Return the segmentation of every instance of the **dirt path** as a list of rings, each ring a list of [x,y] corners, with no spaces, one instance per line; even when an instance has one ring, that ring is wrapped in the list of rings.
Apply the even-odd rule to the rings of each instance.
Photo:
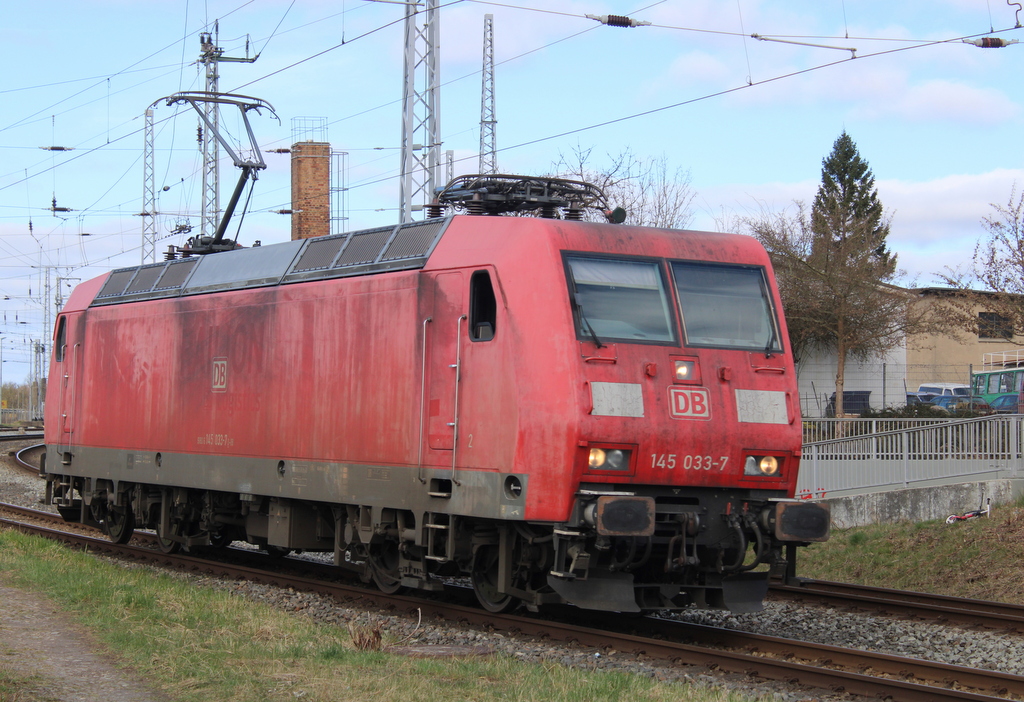
[[[4,583],[0,573],[0,669],[11,670],[22,676],[38,676],[38,685],[22,691],[28,699],[38,699],[57,702],[169,702],[170,698],[147,687],[129,673],[115,665],[112,658],[99,652],[99,646],[87,632],[61,613],[45,598],[35,593],[11,587]]]

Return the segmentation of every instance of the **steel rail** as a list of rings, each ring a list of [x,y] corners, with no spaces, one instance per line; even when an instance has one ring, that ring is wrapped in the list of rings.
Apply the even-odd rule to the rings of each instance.
[[[61,527],[52,531],[78,532],[90,535],[102,532],[92,525],[65,521],[60,514],[6,503],[0,503],[0,513],[16,514],[18,517]],[[135,531],[133,539],[142,544],[156,544],[156,535],[148,532]],[[10,521],[0,518],[0,524],[10,524]]]
[[[0,442],[15,441],[29,439],[43,438],[44,435],[42,431],[30,431],[32,432],[18,433],[4,433],[0,434]]]
[[[862,695],[887,697],[898,702],[927,702],[950,700],[989,702],[1006,699],[1007,694],[1024,695],[1024,676],[982,670],[790,640],[648,618],[602,616],[602,624],[617,622],[615,627],[598,629],[557,620],[515,615],[496,615],[478,608],[401,595],[388,595],[362,587],[232,564],[226,564],[181,554],[170,555],[151,548],[117,545],[106,540],[0,519],[1,524],[99,552],[117,554],[133,560],[233,578],[239,578],[328,595],[343,603],[356,600],[410,614],[418,610],[426,617],[509,631],[516,634],[572,642],[605,651],[609,648],[684,665],[706,666],[757,678],[781,680]],[[614,630],[620,627],[678,640],[661,640]],[[934,681],[971,687],[975,690],[953,689],[917,681]],[[871,676],[861,670],[876,670],[902,679]],[[818,664],[790,660],[786,656],[822,661]],[[721,650],[723,645],[743,650]],[[576,617],[589,616],[576,610]],[[289,567],[298,563],[288,558]]]
[[[0,511],[11,513],[51,523],[65,523],[60,514],[5,503],[0,503]],[[87,528],[92,529],[92,527]]]
[[[16,451],[14,457],[17,464],[22,468],[28,471],[38,474],[39,470],[39,466],[31,463],[24,458],[25,455],[31,451],[37,450],[41,448],[45,448],[45,444],[33,444],[35,445],[28,446]]]
[[[785,600],[816,601],[833,605],[864,609],[868,608],[907,617],[925,618],[944,623],[963,624],[987,628],[1024,633],[1024,606],[990,601],[966,599],[958,597],[809,579],[797,585],[771,584],[770,589],[771,597]]]

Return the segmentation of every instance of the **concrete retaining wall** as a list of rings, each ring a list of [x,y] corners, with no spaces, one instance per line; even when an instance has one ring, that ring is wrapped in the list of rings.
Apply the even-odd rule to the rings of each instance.
[[[833,528],[842,529],[879,523],[918,522],[939,519],[945,520],[950,514],[959,514],[983,507],[986,499],[990,499],[993,507],[1011,502],[1024,493],[1024,479],[1000,479],[995,480],[918,488],[823,499],[830,505]]]

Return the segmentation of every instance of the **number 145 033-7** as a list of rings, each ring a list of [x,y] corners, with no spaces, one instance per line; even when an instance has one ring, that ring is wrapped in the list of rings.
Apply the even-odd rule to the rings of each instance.
[[[715,460],[711,455],[694,455],[688,454],[684,455],[670,454],[651,454],[652,462],[652,468],[659,468],[671,470],[677,468],[681,468],[685,470],[710,470],[715,469],[724,471],[729,458],[728,456],[722,456]]]

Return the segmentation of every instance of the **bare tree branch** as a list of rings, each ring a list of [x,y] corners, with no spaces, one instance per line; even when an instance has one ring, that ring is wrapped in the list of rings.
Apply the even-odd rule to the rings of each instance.
[[[608,166],[602,169],[592,166],[593,148],[576,147],[571,154],[561,154],[554,166],[557,176],[581,180],[594,184],[604,191],[610,204],[624,208],[627,213],[626,224],[666,228],[684,229],[691,225],[694,216],[692,205],[697,193],[692,189],[690,172],[681,168],[670,170],[666,156],[659,159],[642,159],[627,149],[614,156],[608,155]]]
[[[977,241],[971,262],[967,269],[948,269],[937,274],[944,283],[955,290],[957,294],[949,296],[947,318],[950,323],[970,333],[982,335],[998,333],[1011,342],[1016,332],[1024,329],[1024,191],[1018,193],[1016,183],[1011,190],[1006,206],[991,203],[992,213],[980,221],[988,234]],[[993,317],[980,315],[979,310],[995,316],[1003,323],[992,324]]]

